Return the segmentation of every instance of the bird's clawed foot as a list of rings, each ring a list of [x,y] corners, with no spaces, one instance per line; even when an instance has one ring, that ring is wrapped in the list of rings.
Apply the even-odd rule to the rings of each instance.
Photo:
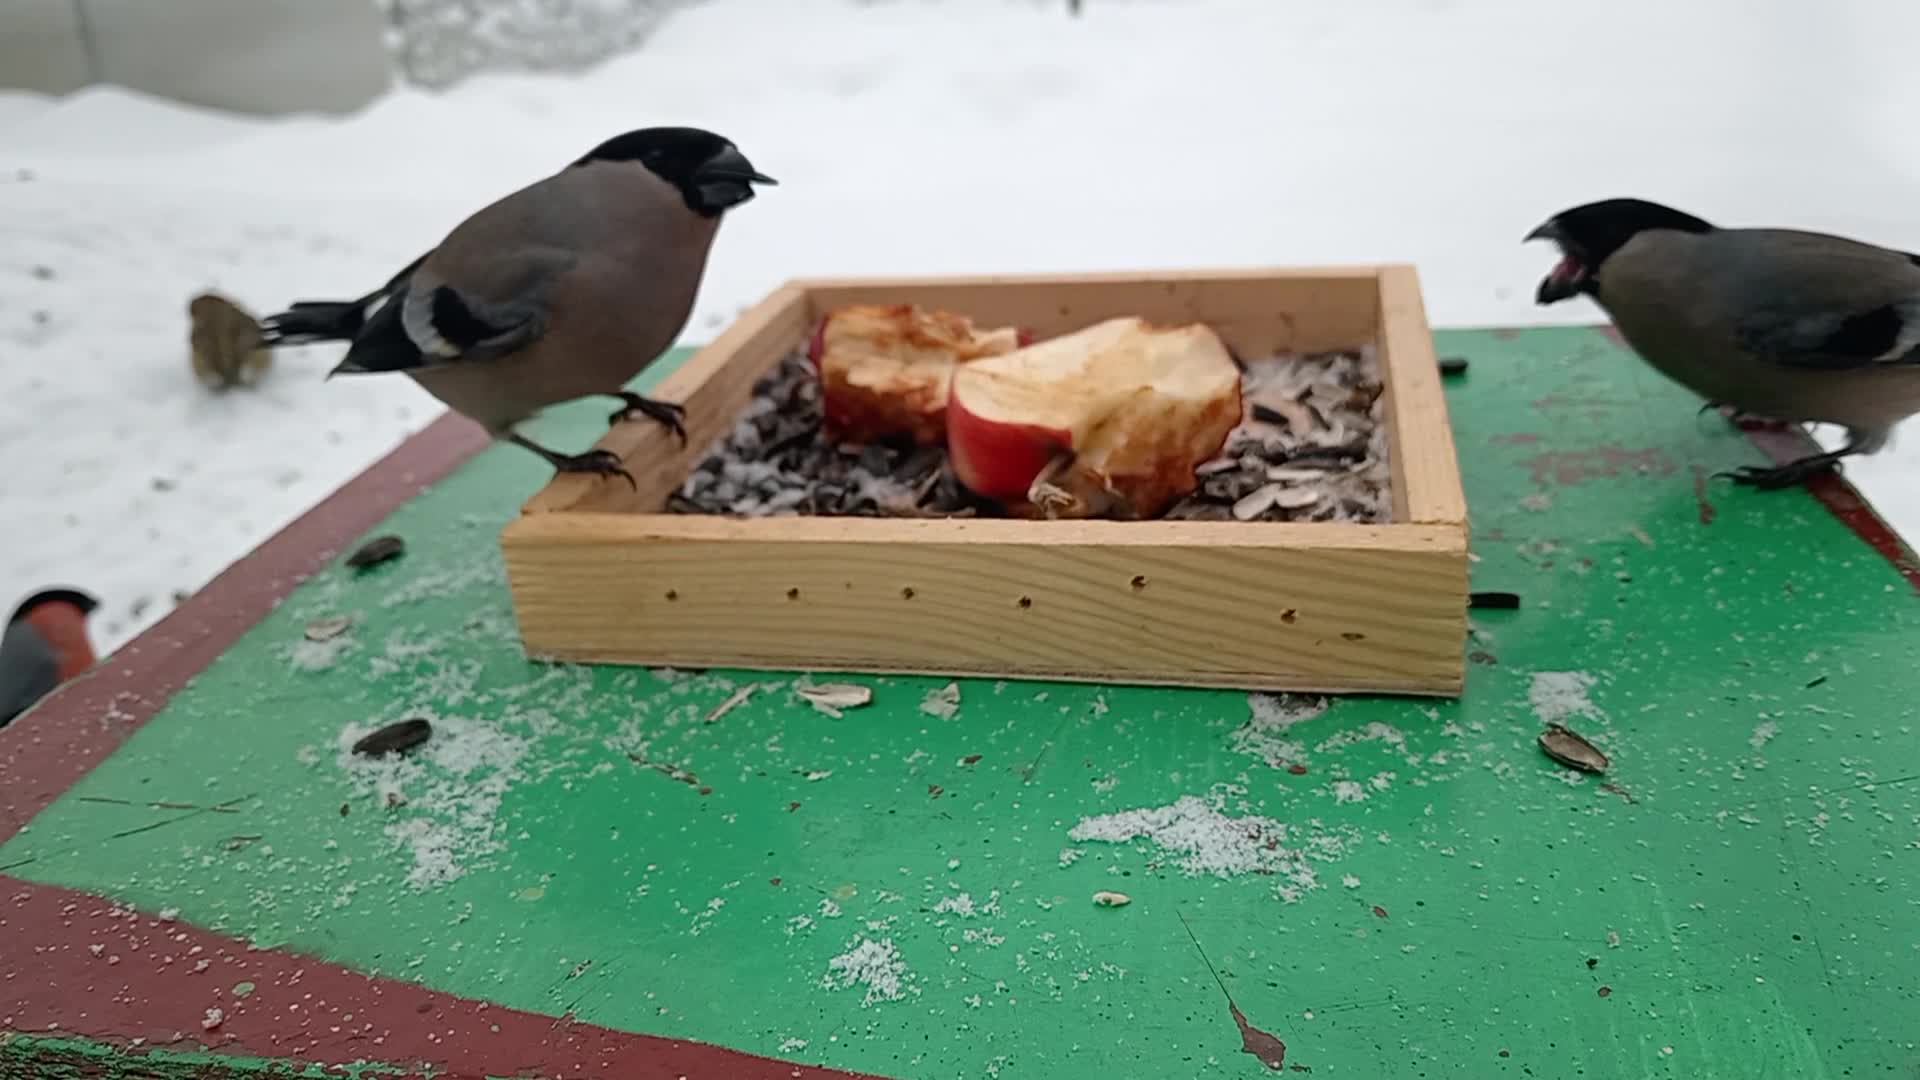
[[[517,434],[509,435],[510,441],[537,454],[559,473],[579,473],[607,476],[617,475],[626,480],[633,489],[637,492],[637,481],[624,467],[619,456],[607,450],[597,449],[573,455],[563,454],[547,449]]]
[[[1809,478],[1832,470],[1844,453],[1826,453],[1813,455],[1774,467],[1744,466],[1729,472],[1716,473],[1716,476],[1729,478],[1736,483],[1764,490],[1780,489],[1798,484]]]
[[[607,395],[623,400],[624,406],[609,415],[609,425],[616,424],[640,415],[650,418],[668,427],[678,438],[682,446],[686,446],[687,436],[683,421],[685,409],[679,404],[649,398],[630,392],[620,392]]]
[[[1743,431],[1783,431],[1793,426],[1790,422],[1778,420],[1758,414],[1746,412],[1717,401],[1707,401],[1696,415],[1703,415],[1710,411],[1720,412],[1728,422]]]

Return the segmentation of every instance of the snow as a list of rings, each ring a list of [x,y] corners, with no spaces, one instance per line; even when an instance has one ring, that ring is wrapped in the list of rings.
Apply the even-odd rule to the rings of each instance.
[[[1588,694],[1596,679],[1592,674],[1582,671],[1562,671],[1558,672],[1536,672],[1531,675],[1529,687],[1529,703],[1536,717],[1544,724],[1561,724],[1575,717],[1600,717],[1600,712]]]
[[[100,87],[58,100],[0,92],[0,501],[10,510],[0,602],[50,582],[81,584],[105,599],[94,636],[110,650],[435,415],[440,407],[402,377],[320,379],[336,349],[285,350],[260,388],[214,396],[193,383],[184,356],[188,297],[214,286],[262,315],[293,299],[358,295],[386,278],[474,208],[553,170],[611,133],[651,123],[694,123],[724,132],[781,182],[723,227],[686,340],[706,338],[788,276],[1410,260],[1418,264],[1437,325],[1595,321],[1585,301],[1539,309],[1530,294],[1553,255],[1518,238],[1554,210],[1601,195],[1638,192],[1723,221],[1821,228],[1920,249],[1920,223],[1910,213],[1920,147],[1898,138],[1920,78],[1902,51],[1920,29],[1920,6],[1865,0],[1757,9],[1741,0],[1558,6],[1523,0],[1398,0],[1305,6],[1261,0],[1090,0],[1077,20],[1056,0],[857,3],[852,0],[715,0],[670,14],[635,52],[574,76],[480,76],[442,94],[403,88],[352,117],[239,118]],[[1910,438],[1848,470],[1903,531],[1920,526],[1920,501],[1897,487],[1920,457]]]
[[[1187,795],[1166,806],[1141,808],[1080,819],[1069,831],[1069,838],[1077,842],[1125,843],[1145,839],[1188,876],[1234,877],[1250,873],[1277,876],[1281,882],[1276,893],[1290,902],[1303,892],[1319,886],[1315,861],[1329,861],[1343,855],[1358,834],[1354,831],[1337,831],[1313,819],[1299,826],[1256,815],[1234,816],[1196,795]]]
[[[891,939],[872,939],[858,938],[848,951],[831,959],[823,984],[830,988],[865,987],[861,1007],[870,1007],[878,1002],[899,1000],[904,996],[905,980],[909,979],[907,966]]]

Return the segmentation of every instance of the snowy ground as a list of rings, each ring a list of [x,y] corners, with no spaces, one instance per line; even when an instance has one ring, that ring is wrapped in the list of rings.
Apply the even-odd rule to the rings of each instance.
[[[723,228],[689,340],[699,340],[788,275],[1412,260],[1420,265],[1434,322],[1445,325],[1595,320],[1585,304],[1535,309],[1530,292],[1553,256],[1518,237],[1553,211],[1590,198],[1635,192],[1723,221],[1820,227],[1920,250],[1920,152],[1907,132],[1920,78],[1905,52],[1920,30],[1920,5],[1872,1],[1756,5],[1744,0],[1563,5],[1527,0],[1383,0],[1346,4],[1243,0],[1089,0],[1077,21],[1059,0],[718,0],[676,15],[637,53],[573,80],[489,77],[440,96],[404,91],[349,119],[266,122],[198,112],[104,88],[59,100],[0,94],[0,502],[9,517],[0,549],[0,604],[49,581],[81,584],[106,599],[96,636],[112,648],[437,413],[438,405],[401,378],[321,381],[331,350],[288,351],[258,392],[210,396],[190,380],[184,353],[187,297],[216,286],[263,313],[290,299],[357,294],[380,282],[475,207],[560,165],[612,132],[654,123],[694,123],[724,132],[781,182]],[[1920,503],[1898,479],[1920,456],[1914,438],[1849,471],[1906,531],[1920,530]]]

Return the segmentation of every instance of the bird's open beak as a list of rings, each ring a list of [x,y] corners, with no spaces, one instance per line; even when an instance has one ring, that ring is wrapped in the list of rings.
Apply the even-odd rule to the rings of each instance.
[[[1536,304],[1549,305],[1579,295],[1587,286],[1590,275],[1586,266],[1576,257],[1567,251],[1563,234],[1555,222],[1549,220],[1528,233],[1523,242],[1542,240],[1552,241],[1561,248],[1564,257],[1540,282],[1536,292]]]

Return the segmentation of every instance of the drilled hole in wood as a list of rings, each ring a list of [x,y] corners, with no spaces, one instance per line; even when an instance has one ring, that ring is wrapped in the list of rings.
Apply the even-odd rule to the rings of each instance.
[[[670,602],[677,601],[678,597],[677,590],[670,589],[665,592],[665,599]]]
[[[1031,596],[1021,596],[1018,601],[1018,606],[1023,609],[1030,608],[1033,602]]]
[[[1297,613],[1295,609],[1285,609],[1280,616],[1282,622],[1288,624],[1292,624],[1296,621]]]
[[[797,600],[800,595],[800,590],[796,587],[791,587],[786,592],[786,596],[788,600]]]
[[[903,599],[910,600],[914,598],[916,594],[915,590],[910,586],[901,588],[901,595]]]
[[[1147,585],[1147,579],[1145,575],[1134,575],[1131,580],[1131,587],[1136,591],[1144,590]]]

